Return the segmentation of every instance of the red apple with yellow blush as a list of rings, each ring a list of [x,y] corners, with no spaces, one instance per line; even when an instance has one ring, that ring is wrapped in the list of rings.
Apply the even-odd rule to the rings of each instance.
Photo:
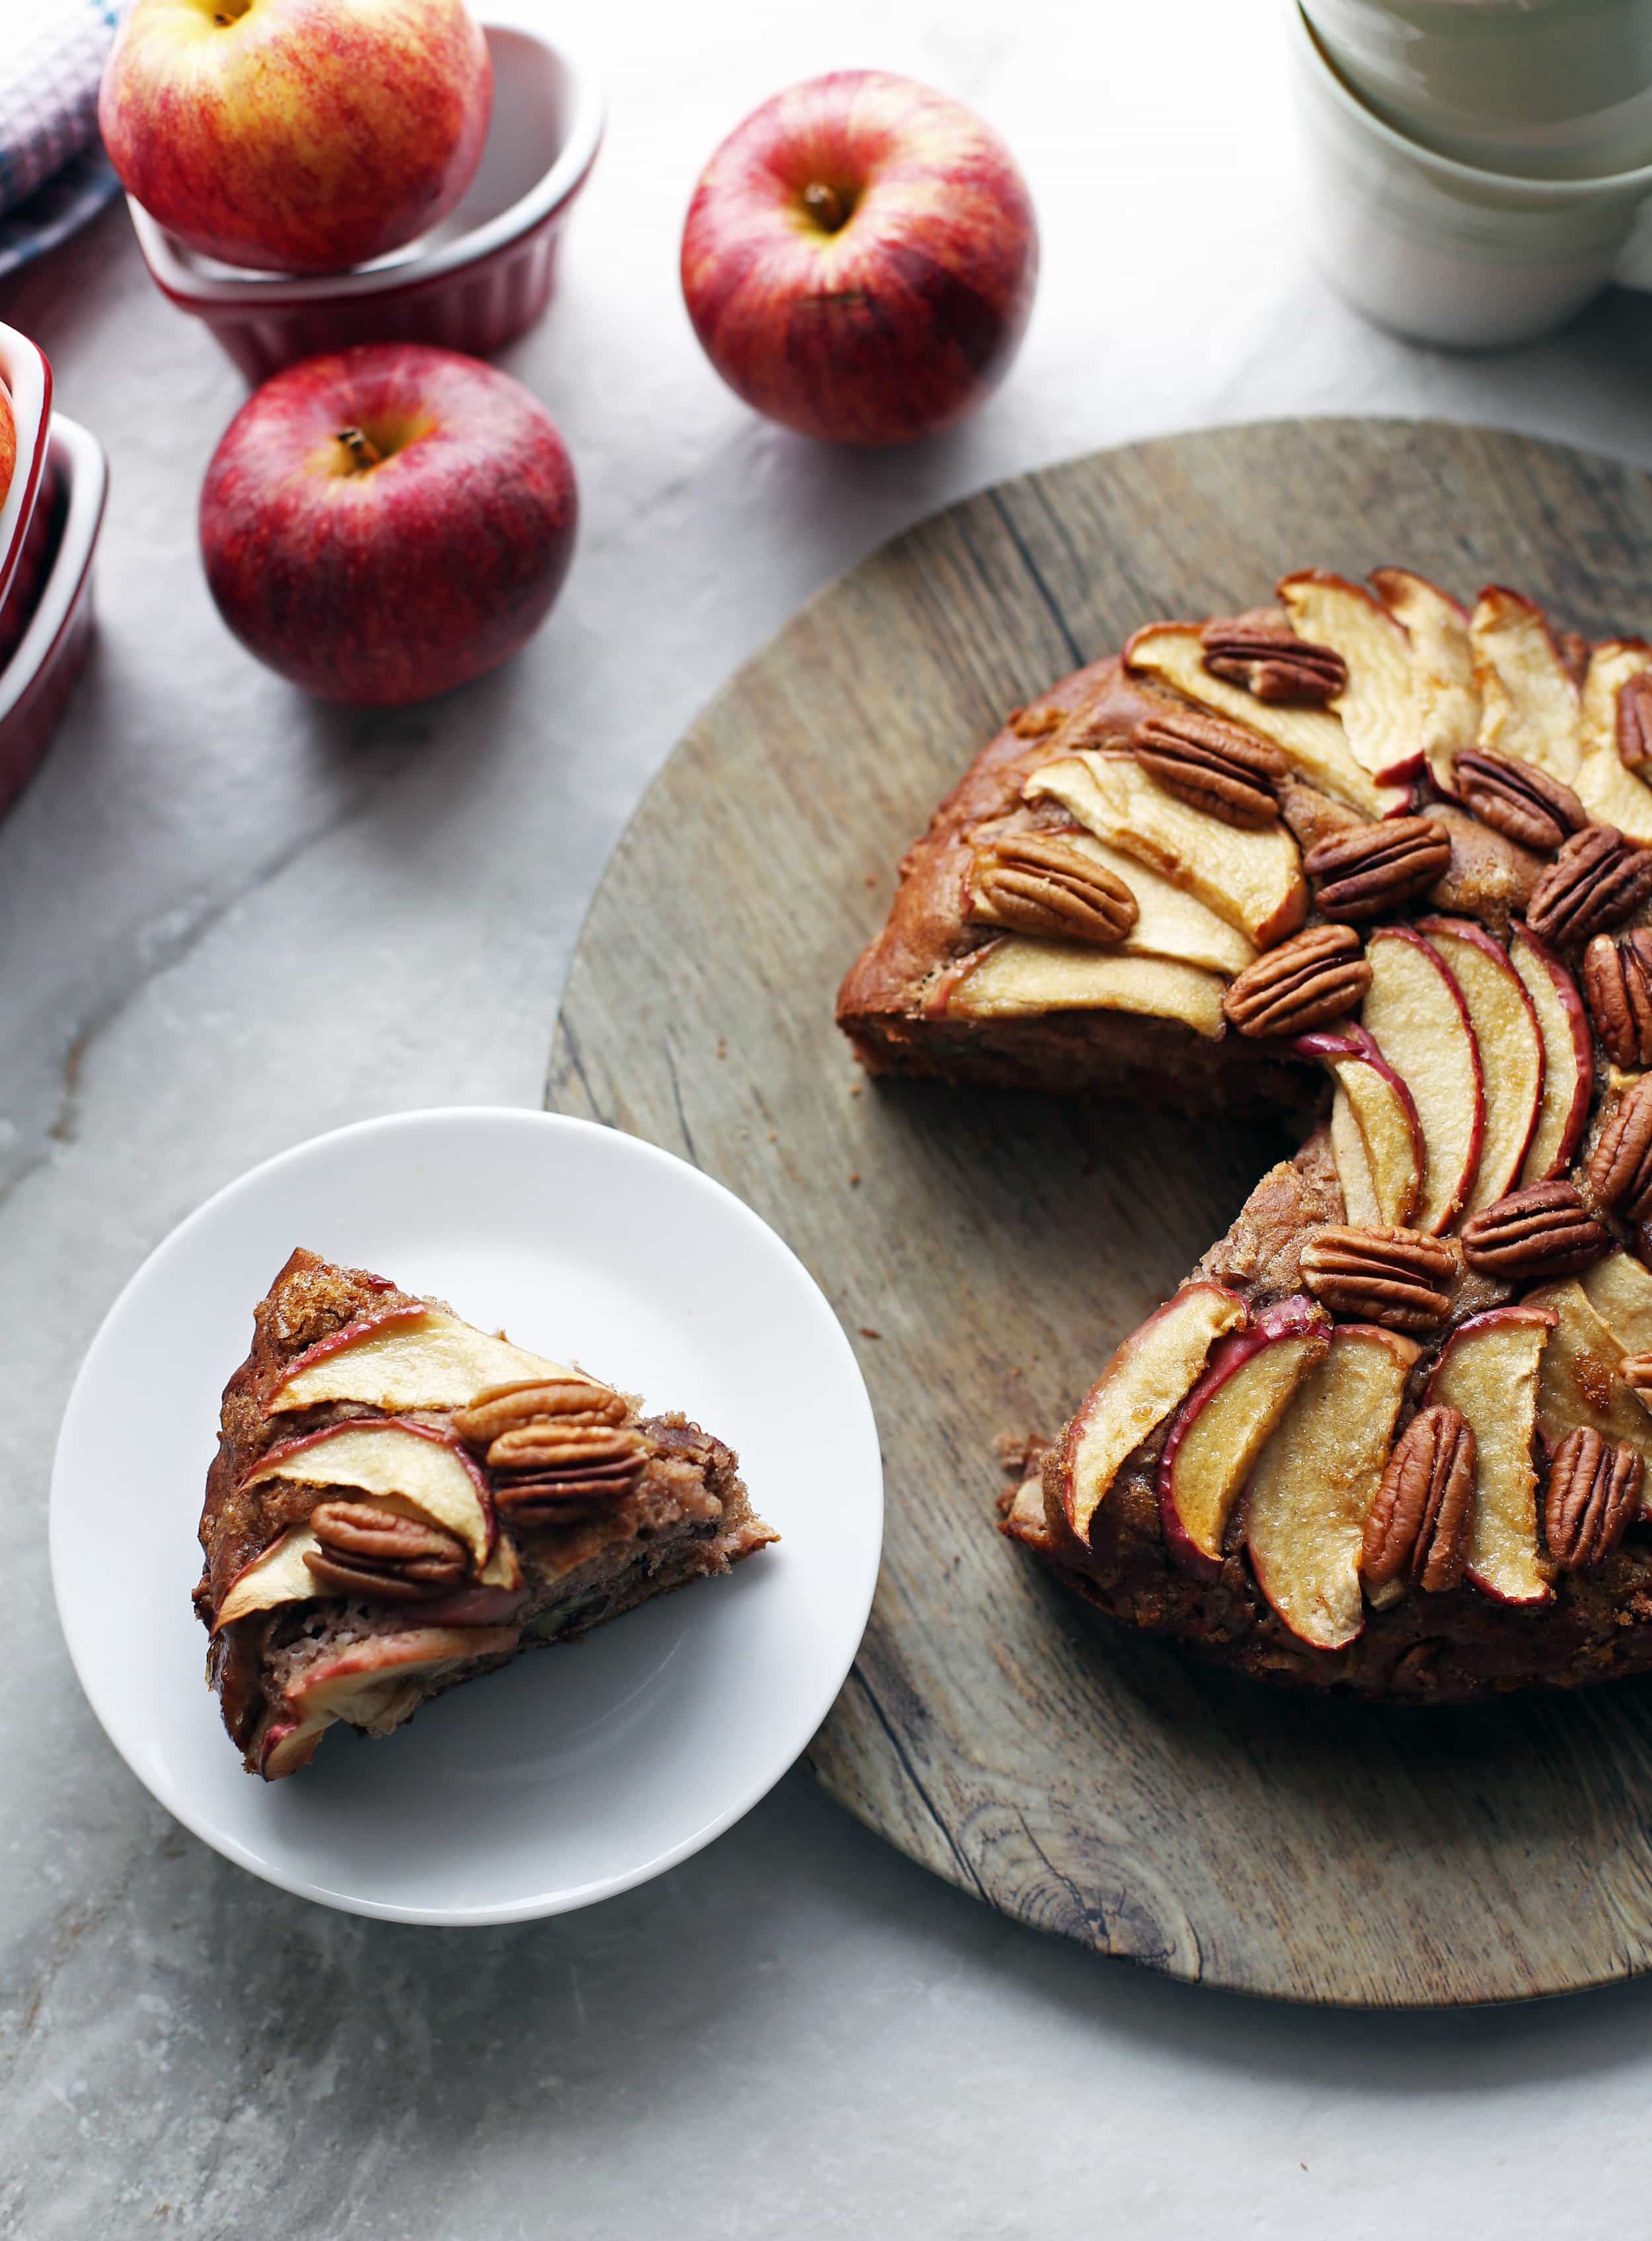
[[[486,41],[460,0],[135,0],[117,34],[104,73],[97,114],[105,149],[123,184],[160,224],[192,249],[235,265],[304,274],[342,270],[382,257],[436,224],[458,204],[479,164],[492,108],[492,70]]]
[[[697,335],[721,378],[755,410],[806,435],[843,443],[884,445],[932,433],[960,421],[980,405],[1007,372],[1025,331],[1037,278],[1038,240],[1032,202],[1019,168],[1000,138],[960,103],[904,77],[878,71],[838,71],[780,92],[738,127],[706,165],[692,199],[681,248],[682,289]]]

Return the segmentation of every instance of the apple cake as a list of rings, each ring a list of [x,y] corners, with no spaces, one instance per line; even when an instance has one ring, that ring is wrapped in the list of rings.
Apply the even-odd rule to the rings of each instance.
[[[341,1720],[378,1737],[403,1723],[425,1699],[538,1644],[570,1640],[650,1598],[729,1567],[778,1538],[752,1511],[733,1451],[680,1414],[645,1415],[632,1396],[462,1321],[444,1304],[298,1249],[255,1309],[252,1348],[227,1386],[199,1529],[205,1565],[193,1602],[209,1635],[208,1678],[248,1769],[275,1780],[307,1764],[326,1728]]]
[[[1626,637],[1589,644],[1508,589],[1485,589],[1471,612],[1417,573],[1382,568],[1364,585],[1320,570],[1287,576],[1270,605],[1199,623],[1156,623],[1011,716],[906,855],[888,920],[843,982],[838,1015],[866,1067],[1047,1091],[1092,1092],[1202,1112],[1269,1109],[1301,1116],[1301,1150],[1272,1169],[1180,1289],[1121,1345],[1067,1424],[1001,1506],[1003,1529],[1104,1610],[1265,1678],[1438,1702],[1539,1682],[1574,1685],[1652,1667],[1652,646]]]

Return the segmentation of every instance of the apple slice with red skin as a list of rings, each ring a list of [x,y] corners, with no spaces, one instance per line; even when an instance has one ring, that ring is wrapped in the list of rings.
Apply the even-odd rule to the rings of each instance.
[[[1477,744],[1481,697],[1475,679],[1468,612],[1456,600],[1426,579],[1402,568],[1373,570],[1371,579],[1389,612],[1407,632],[1414,670],[1413,714],[1421,748],[1435,786],[1449,799],[1455,799],[1455,754]]]
[[[1544,1046],[1545,1063],[1542,1100],[1520,1174],[1521,1184],[1527,1185],[1563,1175],[1571,1165],[1587,1127],[1595,1079],[1592,1028],[1578,985],[1563,962],[1522,924],[1513,928],[1508,957],[1529,994]]]
[[[1345,1648],[1361,1634],[1366,1620],[1360,1572],[1365,1517],[1378,1490],[1410,1370],[1421,1350],[1415,1341],[1374,1325],[1336,1325],[1325,1357],[1301,1378],[1288,1408],[1257,1460],[1244,1494],[1246,1545],[1254,1575],[1264,1596],[1294,1636],[1310,1647],[1331,1652]]]
[[[1415,672],[1408,633],[1391,612],[1363,586],[1328,571],[1308,570],[1284,578],[1276,592],[1300,637],[1329,647],[1341,656],[1348,671],[1346,688],[1330,705],[1341,719],[1352,754],[1379,784],[1406,785],[1418,777],[1424,765],[1415,715]]]
[[[1126,1338],[1072,1420],[1063,1442],[1060,1476],[1064,1513],[1071,1531],[1087,1544],[1094,1518],[1124,1462],[1191,1391],[1201,1374],[1212,1345],[1227,1333],[1244,1327],[1248,1314],[1240,1296],[1224,1286],[1202,1281],[1187,1285]]]
[[[1429,1378],[1425,1403],[1451,1406],[1464,1415],[1475,1438],[1477,1456],[1476,1493],[1466,1575],[1481,1592],[1502,1602],[1529,1606],[1548,1602],[1553,1595],[1537,1544],[1536,1472],[1532,1455],[1543,1352],[1557,1318],[1551,1309],[1522,1303],[1491,1308],[1460,1324],[1448,1340]]]
[[[347,1488],[444,1527],[464,1541],[478,1569],[487,1566],[498,1528],[485,1476],[458,1440],[425,1426],[393,1418],[350,1420],[271,1448],[241,1482],[248,1488],[274,1476],[304,1484]]]
[[[1294,1039],[1294,1048],[1326,1064],[1338,1087],[1332,1127],[1333,1151],[1349,1221],[1403,1227],[1409,1223],[1421,1192],[1425,1149],[1416,1108],[1408,1087],[1363,1029],[1355,1027],[1344,1035],[1317,1032]]]
[[[1329,1128],[1334,1163],[1342,1195],[1344,1219],[1350,1224],[1366,1228],[1381,1226],[1382,1217],[1362,1133],[1347,1092],[1339,1082],[1334,1096]]]
[[[307,1523],[290,1526],[236,1575],[222,1600],[211,1629],[215,1635],[242,1618],[284,1603],[314,1599],[320,1593],[304,1558],[320,1546],[317,1536]]]
[[[1459,919],[1432,917],[1415,920],[1415,927],[1439,953],[1449,968],[1466,1004],[1481,1058],[1485,1107],[1484,1134],[1476,1178],[1464,1210],[1471,1213],[1504,1196],[1517,1186],[1542,1107],[1546,1059],[1543,1036],[1530,993],[1502,945],[1479,924]]]
[[[520,1629],[516,1627],[462,1627],[426,1625],[394,1633],[370,1636],[310,1667],[289,1690],[279,1716],[266,1729],[260,1750],[259,1770],[266,1780],[278,1779],[308,1763],[323,1731],[339,1719],[364,1727],[382,1727],[414,1709],[428,1676],[478,1658],[510,1654],[518,1645]]]
[[[468,1407],[484,1392],[516,1385],[552,1381],[585,1381],[581,1372],[538,1356],[438,1309],[420,1305],[389,1307],[343,1328],[296,1356],[278,1381],[269,1406],[278,1414],[343,1401],[378,1408],[391,1415],[412,1409],[450,1410]]]
[[[1211,1348],[1204,1372],[1178,1410],[1165,1444],[1157,1478],[1162,1531],[1170,1555],[1194,1575],[1214,1581],[1222,1570],[1224,1536],[1232,1508],[1259,1452],[1283,1414],[1304,1372],[1324,1356],[1329,1343],[1329,1321],[1323,1309],[1307,1295],[1295,1295],[1266,1308],[1250,1328],[1224,1336]]]
[[[1483,749],[1530,763],[1569,785],[1577,773],[1581,755],[1581,698],[1578,686],[1565,666],[1543,611],[1525,596],[1494,585],[1481,591],[1470,622],[1475,676],[1482,701],[1478,744]]]
[[[306,1523],[290,1526],[235,1576],[211,1626],[214,1636],[239,1619],[291,1602],[315,1600],[329,1592],[318,1586],[304,1559],[321,1546],[312,1529]],[[491,1624],[505,1621],[520,1603],[524,1591],[520,1565],[510,1541],[501,1534],[477,1581],[424,1608],[421,1615],[427,1623]]]
[[[1423,1181],[1413,1226],[1434,1235],[1447,1231],[1468,1202],[1475,1183],[1484,1134],[1485,1101],[1481,1061],[1470,1015],[1456,980],[1437,950],[1411,927],[1382,926],[1368,937],[1366,956],[1374,974],[1361,1008],[1361,1024],[1410,1093],[1421,1127],[1424,1151]]]

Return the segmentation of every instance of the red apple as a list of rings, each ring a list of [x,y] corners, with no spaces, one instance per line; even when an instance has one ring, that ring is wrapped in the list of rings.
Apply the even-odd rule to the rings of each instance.
[[[341,270],[381,257],[435,225],[456,206],[475,174],[486,136],[492,98],[491,64],[483,35],[459,0],[137,0],[120,28],[104,73],[97,114],[105,148],[124,185],[156,220],[191,248],[236,265],[306,274]]]
[[[1007,371],[1025,330],[1037,277],[1037,227],[1025,181],[1001,141],[964,106],[911,80],[880,71],[838,71],[793,87],[764,104],[727,138],[700,177],[688,214],[680,252],[683,293],[699,338],[722,378],[756,410],[806,435],[846,443],[891,444],[933,432],[973,412]]]
[[[208,583],[225,622],[253,653],[310,692],[361,706],[394,706],[420,699],[479,676],[519,649],[545,618],[563,580],[572,549],[578,511],[574,471],[552,420],[523,386],[495,369],[451,352],[415,345],[374,345],[310,359],[278,374],[244,405],[218,445],[202,489],[200,532]]]

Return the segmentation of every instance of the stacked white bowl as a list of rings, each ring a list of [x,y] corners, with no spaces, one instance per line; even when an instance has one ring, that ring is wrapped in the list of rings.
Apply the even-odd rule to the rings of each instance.
[[[1630,238],[1652,191],[1652,0],[1290,0],[1295,84],[1310,177],[1305,214],[1315,259],[1349,303],[1378,322],[1417,339],[1459,347],[1488,347],[1527,340],[1565,321],[1614,277],[1635,279]]]

